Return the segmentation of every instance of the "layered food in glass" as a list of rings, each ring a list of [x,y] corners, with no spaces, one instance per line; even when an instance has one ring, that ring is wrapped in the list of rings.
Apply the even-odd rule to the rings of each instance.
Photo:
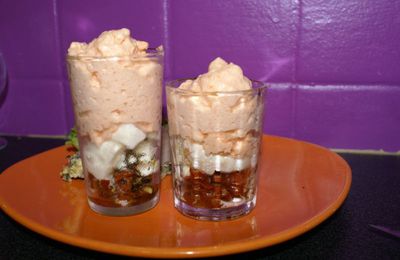
[[[260,149],[260,141],[262,134],[263,107],[264,101],[263,94],[265,87],[263,83],[252,81],[245,77],[240,67],[232,63],[228,63],[220,57],[210,63],[208,72],[199,76],[195,79],[172,81],[167,83],[167,103],[169,122],[169,129],[174,168],[174,194],[175,206],[184,214],[200,219],[208,219],[217,220],[234,218],[247,213],[254,207],[256,201],[257,165]]]
[[[131,38],[129,29],[123,29],[104,32],[88,44],[75,42],[69,46],[67,59],[70,84],[76,124],[87,189],[89,203],[92,209],[98,212],[111,215],[123,215],[141,212],[154,206],[158,201],[159,196],[160,174],[161,108],[163,67],[162,63],[163,53],[162,48],[150,49],[147,42],[136,40]]]

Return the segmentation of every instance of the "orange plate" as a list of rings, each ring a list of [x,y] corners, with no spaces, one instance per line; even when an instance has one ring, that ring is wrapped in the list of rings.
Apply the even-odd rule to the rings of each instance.
[[[66,147],[59,147],[26,159],[7,169],[0,177],[0,205],[5,212],[21,224],[41,234],[59,241],[81,247],[111,253],[134,256],[166,258],[199,257],[223,255],[247,251],[274,245],[297,236],[311,229],[332,215],[341,205],[349,192],[351,181],[351,170],[342,158],[326,149],[312,144],[284,138],[263,136],[263,151],[260,163],[260,179],[257,206],[250,214],[237,220],[220,222],[198,221],[185,217],[176,211],[173,206],[170,176],[163,180],[160,203],[153,209],[140,215],[125,217],[110,217],[99,215],[89,209],[86,200],[83,180],[77,180],[67,183],[60,179],[59,172],[66,159]]]

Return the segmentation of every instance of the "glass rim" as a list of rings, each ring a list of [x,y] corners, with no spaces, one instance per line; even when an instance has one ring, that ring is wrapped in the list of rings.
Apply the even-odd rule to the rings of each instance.
[[[92,60],[96,61],[113,60],[125,60],[138,59],[156,57],[163,56],[164,52],[163,48],[158,47],[156,48],[147,48],[146,53],[144,54],[124,55],[104,56],[84,55],[71,55],[67,54],[66,57],[67,60]]]
[[[255,83],[258,85],[249,89],[245,90],[225,91],[195,91],[184,89],[178,89],[179,85],[186,81],[189,80],[194,80],[197,78],[180,78],[182,79],[178,79],[170,80],[166,81],[165,84],[166,89],[178,93],[189,95],[203,96],[206,95],[223,95],[242,94],[253,93],[259,91],[263,91],[269,88],[270,87],[268,83],[266,82],[261,81],[257,80],[249,79],[251,81],[252,85]],[[180,84],[176,86],[171,86],[171,84],[177,84],[175,83],[180,83]]]

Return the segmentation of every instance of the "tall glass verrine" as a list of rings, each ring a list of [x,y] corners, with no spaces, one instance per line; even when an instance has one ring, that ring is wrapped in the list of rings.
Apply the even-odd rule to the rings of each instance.
[[[183,214],[197,219],[210,220],[218,220],[233,219],[249,213],[256,205],[258,175],[257,169],[262,133],[264,102],[264,95],[266,87],[263,82],[251,81],[252,88],[247,90],[230,91],[199,92],[178,88],[185,80],[168,81],[166,87],[170,137],[173,162],[174,205]]]
[[[107,215],[123,216],[143,212],[155,206],[159,200],[160,180],[160,154],[163,60],[163,51],[159,49],[148,49],[146,53],[140,53],[136,55],[105,57],[81,56],[67,56],[68,70],[76,124],[79,140],[80,150],[84,171],[89,205],[96,212]]]

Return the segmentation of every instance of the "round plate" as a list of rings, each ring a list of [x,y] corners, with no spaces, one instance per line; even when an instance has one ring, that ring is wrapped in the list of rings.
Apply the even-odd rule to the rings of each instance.
[[[76,246],[111,253],[133,256],[165,258],[200,257],[223,255],[247,251],[274,245],[297,236],[313,228],[334,213],[340,206],[349,192],[351,181],[351,170],[343,159],[329,150],[312,144],[284,138],[264,136],[260,161],[260,173],[257,206],[249,215],[230,221],[215,222],[194,220],[184,216],[174,209],[171,188],[171,177],[166,177],[162,183],[160,203],[153,209],[139,215],[126,217],[110,217],[97,214],[88,208],[83,180],[75,180],[69,183],[62,181],[59,176],[60,169],[66,161],[67,152],[65,147],[59,147],[26,159],[12,166],[0,175],[0,205],[5,212],[17,221],[28,228],[53,239]]]

